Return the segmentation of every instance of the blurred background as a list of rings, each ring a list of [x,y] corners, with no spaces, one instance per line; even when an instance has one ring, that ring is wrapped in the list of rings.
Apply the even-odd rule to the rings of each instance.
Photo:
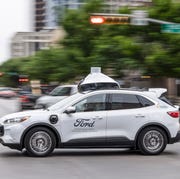
[[[0,18],[7,23],[2,24],[3,34],[1,34],[2,40],[0,45],[2,50],[0,58],[0,83],[3,93],[5,88],[6,95],[2,94],[1,97],[12,97],[16,96],[21,97],[21,102],[34,102],[41,96],[48,93],[57,86],[65,84],[76,84],[90,72],[90,67],[101,67],[103,73],[118,81],[121,87],[138,89],[141,88],[159,87],[168,89],[168,96],[175,104],[180,104],[180,25],[180,0],[27,0],[13,0],[16,5],[10,2],[1,6],[1,11]],[[114,22],[98,24],[93,24],[89,17],[94,13],[117,14],[125,14],[129,19],[125,22],[121,22],[116,19]],[[145,13],[148,20],[141,17],[132,19],[131,14],[140,11]],[[170,26],[171,22],[177,24],[177,26]],[[19,13],[19,17],[14,15]],[[12,17],[9,21],[7,17]],[[109,20],[113,21],[114,17]]]

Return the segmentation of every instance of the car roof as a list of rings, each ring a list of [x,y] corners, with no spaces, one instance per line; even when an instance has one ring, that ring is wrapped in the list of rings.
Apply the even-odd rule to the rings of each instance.
[[[141,93],[145,91],[130,90],[124,89],[105,89],[101,90],[95,90],[83,92],[81,92],[85,94],[86,93],[94,93],[92,92],[96,93],[94,92],[101,93],[127,93],[125,92],[130,93]]]
[[[122,89],[107,89],[109,90],[105,89],[103,90],[99,90],[89,91],[83,92],[83,94],[92,93],[98,94],[99,93],[116,93],[129,94],[142,95],[155,99],[159,98],[158,97],[155,91],[140,90],[138,91],[139,90],[124,89],[120,88]]]

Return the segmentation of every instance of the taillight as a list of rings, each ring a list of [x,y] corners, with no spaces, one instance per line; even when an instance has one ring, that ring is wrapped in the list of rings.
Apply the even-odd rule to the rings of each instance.
[[[178,111],[170,111],[172,112],[167,112],[171,117],[175,118],[179,118],[180,114],[180,112]]]
[[[20,96],[20,101],[23,103],[29,102],[29,99],[25,96]]]

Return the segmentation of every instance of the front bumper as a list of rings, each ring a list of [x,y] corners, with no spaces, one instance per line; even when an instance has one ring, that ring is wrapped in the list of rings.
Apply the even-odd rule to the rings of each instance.
[[[4,126],[2,125],[0,125],[0,143],[3,145],[8,147],[12,149],[22,150],[22,146],[20,144],[16,143],[8,143],[3,140],[5,132]]]
[[[22,145],[14,143],[3,143],[5,142],[1,139],[0,138],[0,143],[4,146],[8,147],[12,149],[20,150],[21,152],[22,148],[23,150]]]
[[[4,125],[0,124],[0,140],[2,141],[0,141],[3,145],[8,144],[14,144],[21,143],[21,138],[22,134],[26,127],[27,126],[22,125],[18,123],[17,124],[9,125]]]

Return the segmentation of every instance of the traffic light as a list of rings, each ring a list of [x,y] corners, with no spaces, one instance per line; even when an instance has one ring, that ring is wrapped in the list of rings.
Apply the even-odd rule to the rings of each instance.
[[[93,24],[99,25],[104,24],[129,24],[130,22],[130,17],[126,16],[90,16],[90,23]]]
[[[21,83],[25,82],[29,82],[29,79],[27,75],[19,75],[19,77],[18,81]]]

